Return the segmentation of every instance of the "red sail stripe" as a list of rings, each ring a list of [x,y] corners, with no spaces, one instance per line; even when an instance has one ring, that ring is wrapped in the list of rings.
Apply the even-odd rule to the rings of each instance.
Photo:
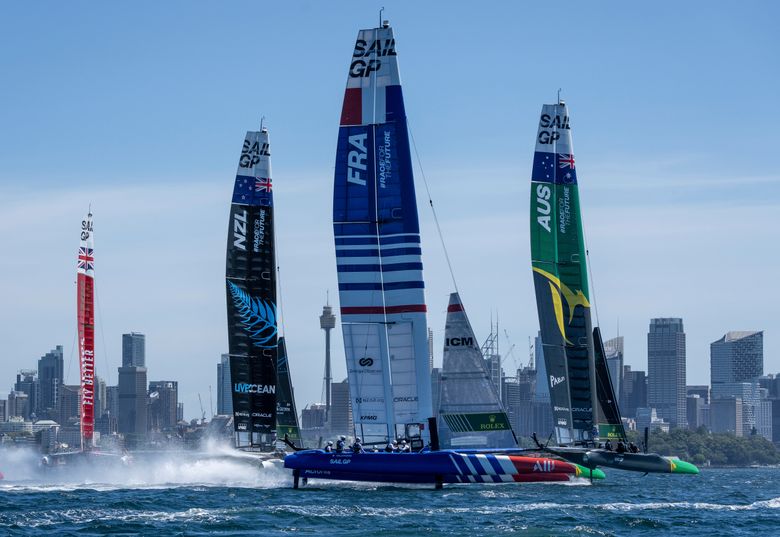
[[[458,312],[463,311],[463,307],[461,303],[458,303],[454,304],[450,304],[448,307],[447,312]]]
[[[345,92],[340,125],[358,125],[362,124],[362,92],[361,88],[347,88]]]
[[[405,305],[382,307],[383,306],[353,307],[341,307],[341,314],[344,315],[367,314],[390,314],[414,312],[427,312],[427,306],[424,304],[418,304],[414,305]]]

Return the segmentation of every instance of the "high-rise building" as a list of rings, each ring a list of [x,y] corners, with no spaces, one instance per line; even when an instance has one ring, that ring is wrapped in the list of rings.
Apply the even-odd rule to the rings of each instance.
[[[696,429],[702,426],[707,426],[706,422],[704,421],[705,413],[704,409],[706,405],[705,400],[698,394],[687,395],[686,401],[687,409],[687,421],[689,429]]]
[[[763,331],[732,331],[727,333],[721,338],[711,344],[711,382],[713,390],[713,396],[717,398],[717,386],[722,384],[748,382],[756,383],[763,374]]]
[[[8,398],[7,409],[8,419],[16,417],[18,418],[22,418],[26,421],[29,420],[30,415],[29,408],[29,397],[25,392],[10,391]]]
[[[79,423],[80,415],[80,410],[79,405],[80,399],[79,397],[80,385],[63,385],[60,386],[58,408],[58,417],[57,422],[62,426],[73,425]]]
[[[763,375],[763,331],[731,331],[711,344],[711,395],[713,400],[740,398],[742,403],[742,430],[745,435],[750,434],[759,424],[762,408],[759,378]]]
[[[101,378],[95,375],[94,387],[95,385],[94,402],[94,416],[96,420],[102,417],[106,411],[107,405],[106,382]]]
[[[742,413],[743,407],[741,398],[721,398],[712,400],[710,405],[711,411],[710,410],[711,430],[715,433],[731,433],[737,436],[743,436],[743,418]]]
[[[21,370],[17,375],[14,390],[18,392],[22,392],[28,394],[28,407],[27,412],[31,419],[35,417],[36,420],[40,405],[39,390],[39,383],[36,377],[37,373],[35,370]]]
[[[60,344],[51,351],[42,356],[38,361],[38,379],[40,390],[38,417],[40,418],[57,419],[56,409],[59,398],[59,388],[63,383],[63,372],[64,368],[63,351],[63,347]]]
[[[623,370],[622,395],[620,402],[620,407],[623,417],[636,418],[637,408],[647,408],[647,379],[645,371],[632,371],[630,366],[624,366]]]
[[[119,368],[118,381],[118,401],[119,405],[118,424],[118,432],[124,434],[126,439],[130,439],[130,445],[142,441],[146,434],[148,423],[147,369],[144,367],[128,366]]]
[[[686,388],[686,393],[688,397],[694,395],[698,395],[702,399],[704,404],[709,404],[710,400],[710,389],[709,385],[687,385]]]
[[[149,423],[150,429],[159,431],[168,430],[175,428],[177,423],[178,389],[178,381],[150,381],[148,391],[150,400],[149,417]]]
[[[0,423],[4,423],[8,420],[7,407],[7,401],[3,399],[0,399]]]
[[[647,397],[649,407],[656,408],[658,416],[666,420],[674,427],[685,427],[687,419],[686,396],[686,336],[681,318],[651,318],[648,336],[648,386]]]
[[[122,367],[145,367],[145,335],[140,333],[131,332],[122,336]]]
[[[217,364],[217,414],[222,415],[233,415],[232,395],[229,358],[229,354],[222,354],[220,363]]]
[[[619,336],[604,342],[605,358],[615,396],[619,402],[621,398],[622,390],[622,378],[624,362],[624,340],[623,336]]]
[[[322,403],[314,403],[302,409],[301,418],[302,428],[307,430],[318,429],[322,429],[325,424],[325,405]]]
[[[183,402],[179,402],[177,405],[177,415],[176,413],[177,420],[177,424],[182,421],[184,420],[184,409]]]
[[[353,429],[353,424],[351,404],[348,381],[347,379],[339,383],[334,383],[331,385],[332,395],[331,410],[329,416],[329,426],[331,434],[351,434]]]

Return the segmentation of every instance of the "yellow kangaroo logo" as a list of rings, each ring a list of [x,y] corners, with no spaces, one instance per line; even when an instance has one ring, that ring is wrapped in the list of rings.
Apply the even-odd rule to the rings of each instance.
[[[566,338],[563,308],[561,297],[563,294],[569,309],[569,317],[566,325],[572,321],[575,308],[578,304],[588,309],[590,306],[589,302],[581,290],[574,292],[564,284],[557,277],[550,273],[539,268],[533,267],[533,271],[538,273],[548,279],[549,283],[556,320],[559,329],[566,343],[573,346],[573,343]]]

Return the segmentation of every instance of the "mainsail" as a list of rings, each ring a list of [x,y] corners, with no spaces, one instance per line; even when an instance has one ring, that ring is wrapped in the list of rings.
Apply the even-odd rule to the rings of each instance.
[[[80,243],[78,252],[77,271],[77,309],[80,375],[81,437],[81,450],[88,450],[92,447],[94,426],[94,369],[95,365],[94,354],[94,251],[92,215],[91,210],[81,224]]]
[[[407,127],[393,30],[385,22],[382,27],[360,31],[354,46],[343,104],[337,147],[333,214],[342,326],[352,407],[356,433],[367,441],[383,441],[403,435],[405,424],[422,423],[432,415],[430,369],[427,344],[426,314],[419,229]]]
[[[593,438],[594,428],[593,411],[596,398],[596,387],[593,354],[594,350],[585,251],[580,212],[575,162],[572,146],[569,114],[564,102],[542,107],[533,164],[531,194],[531,248],[533,273],[543,348],[547,371],[556,437],[559,444],[587,442]]]
[[[516,447],[517,443],[508,418],[501,404],[496,388],[491,381],[481,352],[458,293],[451,293],[449,301],[445,330],[445,340],[437,409],[440,443],[441,447],[482,447],[495,448]]]
[[[285,342],[285,337],[280,337],[278,341],[277,376],[277,402],[276,406],[277,412],[277,426],[276,433],[278,438],[282,438],[286,435],[291,442],[300,445],[301,437],[290,374]]]
[[[247,132],[240,157],[233,193],[228,232],[226,267],[226,283],[230,370],[232,389],[234,427],[237,432],[239,446],[245,436],[251,445],[270,445],[276,428],[277,350],[276,290],[272,187],[268,131],[263,128],[260,132],[253,131]]]

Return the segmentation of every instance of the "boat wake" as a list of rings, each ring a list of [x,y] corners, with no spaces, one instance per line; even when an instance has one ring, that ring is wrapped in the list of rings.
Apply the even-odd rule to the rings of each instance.
[[[211,449],[202,452],[180,451],[170,451],[150,453],[134,453],[131,463],[126,465],[119,460],[101,464],[99,470],[85,463],[70,464],[50,469],[40,468],[41,456],[32,450],[12,450],[3,452],[0,458],[4,479],[0,481],[0,492],[10,492],[68,490],[85,489],[102,490],[185,487],[197,486],[212,487],[274,488],[291,485],[291,476],[279,460],[261,460],[256,456],[231,450]]]

